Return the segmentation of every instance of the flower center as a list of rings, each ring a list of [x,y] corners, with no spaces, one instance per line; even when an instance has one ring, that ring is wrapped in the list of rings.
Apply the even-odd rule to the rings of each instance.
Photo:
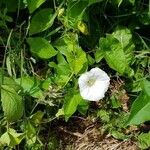
[[[95,83],[96,79],[89,79],[87,82],[88,85],[91,86]]]

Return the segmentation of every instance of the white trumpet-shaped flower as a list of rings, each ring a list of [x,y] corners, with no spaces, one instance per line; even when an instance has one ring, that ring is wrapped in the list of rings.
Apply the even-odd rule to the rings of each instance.
[[[78,82],[81,96],[83,97],[81,98],[91,101],[97,101],[103,98],[104,98],[105,94],[105,93],[108,89],[110,83],[110,79],[106,72],[105,72],[102,70],[96,67],[96,68],[91,69],[90,71],[85,73],[80,76]]]

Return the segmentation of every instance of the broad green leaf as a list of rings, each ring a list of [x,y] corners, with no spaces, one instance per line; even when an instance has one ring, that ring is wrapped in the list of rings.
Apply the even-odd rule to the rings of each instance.
[[[28,43],[30,47],[30,51],[34,54],[40,58],[47,59],[48,59],[56,55],[57,53],[57,52],[53,47],[46,39],[40,37],[36,37],[34,38],[29,38],[27,39],[27,43]]]
[[[44,3],[46,1],[44,0],[27,0],[28,10],[29,8],[30,13],[34,12],[36,9],[40,7],[40,5]]]
[[[86,53],[79,47],[75,47],[77,48],[73,50],[75,51],[73,51],[68,55],[67,59],[70,65],[70,66],[76,75],[77,74],[78,74],[84,66],[84,64],[85,66],[87,62]]]
[[[62,54],[67,57],[67,62],[68,62],[71,69],[74,74],[78,74],[81,70],[87,68],[87,64],[88,62],[86,56],[86,54],[77,43],[76,35],[70,34],[63,36],[63,39],[58,40],[55,44],[55,46],[60,52]]]
[[[118,29],[114,32],[113,33],[112,35],[119,41],[124,52],[126,56],[127,62],[130,63],[131,63],[131,60],[132,62],[134,58],[133,53],[134,47],[135,47],[132,41],[132,35],[130,30],[126,28],[120,28],[122,29]]]
[[[105,37],[107,38],[101,38],[99,43],[100,47],[98,51],[100,51],[100,60],[102,56],[103,57],[104,57],[110,67],[111,68],[115,70],[121,74],[124,75],[132,76],[133,75],[133,71],[130,67],[130,64],[133,57],[133,53],[134,45],[132,41],[132,36],[129,30],[127,29],[119,29],[114,32],[115,33],[109,34]],[[99,61],[99,58],[96,59]]]
[[[150,117],[149,113],[150,107],[150,81],[145,80],[143,83],[142,91],[139,96],[132,105],[131,109],[131,113],[128,120],[127,125],[133,124],[137,125],[142,123],[146,121],[150,121]]]
[[[16,83],[22,87],[23,88],[23,92],[26,93],[27,93],[33,97],[38,98],[43,98],[43,94],[40,88],[39,89],[39,84],[37,80],[38,79],[36,79],[32,77],[24,77],[16,79]]]
[[[19,91],[21,87],[15,82],[13,78],[6,77],[5,74],[3,78],[0,72],[0,85],[3,85],[1,84],[6,85],[12,88],[16,91]]]
[[[6,85],[2,85],[1,94],[2,107],[5,115],[8,121],[13,122],[11,121],[15,121],[21,118],[23,114],[24,108],[22,97],[18,95],[18,93],[12,88]]]
[[[138,146],[142,149],[148,149],[150,146],[150,132],[146,133],[141,133],[138,137]]]
[[[64,56],[60,53],[58,53],[57,58],[57,60],[58,64],[54,63],[55,62],[51,62],[50,61],[49,66],[54,68],[56,73],[55,80],[54,82],[58,85],[62,86],[66,84],[64,83],[67,83],[72,73],[71,69],[68,62],[65,60]]]
[[[82,99],[79,93],[75,92],[72,92],[72,93],[67,96],[66,96],[64,105],[64,109],[65,119],[66,121],[70,118],[72,114],[74,114],[77,109],[77,107],[81,101]]]
[[[51,9],[47,8],[45,9],[43,9],[38,12],[32,17],[29,30],[29,34],[32,35],[43,31],[47,29],[52,26],[53,23],[55,18],[54,14],[53,14]]]
[[[14,129],[10,128],[9,127],[8,131],[3,134],[0,138],[0,142],[2,145],[6,145],[10,147],[12,147],[19,144],[25,136],[25,134],[23,133],[17,133]]]

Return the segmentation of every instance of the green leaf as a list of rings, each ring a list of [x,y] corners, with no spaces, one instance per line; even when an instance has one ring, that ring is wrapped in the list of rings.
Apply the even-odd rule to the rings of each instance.
[[[16,79],[16,84],[17,82],[19,86],[20,85],[23,89],[23,92],[26,93],[26,92],[33,97],[38,98],[43,98],[43,94],[40,88],[39,89],[39,84],[37,80],[35,78],[31,77],[24,77]]]
[[[136,125],[140,124],[146,121],[150,121],[150,117],[149,113],[150,107],[150,81],[145,80],[143,83],[142,91],[139,96],[132,105],[131,109],[131,113],[128,120],[127,125],[135,124]]]
[[[54,21],[55,17],[53,14],[51,9],[47,8],[45,9],[43,9],[38,12],[32,17],[29,30],[29,34],[31,35],[44,31],[52,26]]]
[[[133,6],[135,4],[135,0],[129,0],[129,1]]]
[[[92,4],[102,2],[104,0],[88,0],[89,2],[89,6]]]
[[[93,58],[88,54],[88,56],[87,54],[88,64],[92,66],[95,62],[95,59]]]
[[[48,59],[56,55],[57,53],[57,52],[53,47],[46,39],[40,37],[37,37],[33,38],[29,38],[28,37],[27,42],[30,46],[30,51],[34,54],[40,58],[47,59]]]
[[[65,120],[67,121],[72,115],[73,114],[74,114],[77,109],[77,107],[81,101],[82,99],[82,98],[79,93],[75,92],[71,92],[68,96],[67,95],[65,99],[64,108]]]
[[[96,63],[99,63],[104,57],[104,52],[102,50],[98,49],[97,51],[96,49],[95,58]]]
[[[99,110],[97,113],[97,117],[98,117],[104,122],[109,122],[110,120],[110,114],[105,110]]]
[[[2,145],[6,145],[10,147],[12,147],[19,144],[25,136],[25,134],[23,133],[17,133],[14,129],[10,128],[9,127],[8,131],[3,134],[0,138],[0,142]]]
[[[2,85],[1,94],[1,98],[3,110],[6,117],[8,121],[13,122],[11,121],[15,121],[21,118],[23,114],[24,108],[22,97],[18,95],[18,93],[12,88],[6,85]]]
[[[2,76],[0,72],[0,84],[6,85],[14,89],[15,91],[19,91],[21,87],[15,82],[13,78],[11,78],[4,76],[3,79],[3,84],[2,81]]]
[[[133,75],[133,71],[130,67],[131,61],[133,57],[133,53],[134,45],[132,41],[132,36],[129,30],[127,29],[119,29],[114,32],[115,33],[109,34],[105,37],[107,38],[101,38],[99,43],[100,47],[99,49],[101,52],[99,53],[103,53],[100,56],[100,57],[104,55],[104,57],[110,67],[111,68],[115,70],[121,74],[124,75],[132,76]]]
[[[138,137],[138,146],[142,149],[148,149],[150,146],[150,132],[146,133],[141,133]]]
[[[82,17],[84,13],[84,12],[86,9],[88,5],[88,1],[82,1],[76,0],[78,1],[69,1],[67,9],[67,19],[68,23],[70,26],[74,26],[78,24],[76,23],[83,18]]]
[[[117,29],[115,32],[114,31],[112,35],[119,41],[124,52],[126,56],[127,62],[130,63],[132,62],[134,58],[133,51],[135,47],[132,41],[132,35],[130,30],[126,28],[119,28],[121,29]]]
[[[82,99],[79,104],[77,108],[78,111],[82,114],[86,114],[87,111],[89,107],[89,102]]]
[[[74,72],[74,74],[78,74],[82,69],[86,69],[87,67],[88,62],[86,56],[86,54],[77,43],[77,35],[73,34],[69,34],[62,37],[64,38],[59,40],[55,43],[55,47],[60,51],[60,53],[67,57],[67,62],[68,62],[72,72]]]
[[[7,56],[6,61],[7,70],[9,75],[12,76],[12,70],[11,65],[11,61],[9,56]]]
[[[31,116],[30,115],[30,119],[31,123],[32,123],[36,126],[38,126],[41,122],[44,115],[44,113],[42,111],[38,111],[35,113]]]
[[[121,107],[121,103],[113,94],[110,99],[111,101],[112,108],[117,108]]]
[[[115,138],[117,139],[124,140],[128,138],[129,137],[124,134],[124,133],[117,131],[111,131],[111,135]]]
[[[33,13],[36,9],[40,7],[40,5],[44,3],[46,1],[44,0],[27,0],[28,10],[29,8],[30,13]]]
[[[23,129],[26,134],[26,140],[28,145],[32,145],[32,144],[36,143],[37,137],[37,133],[36,129],[30,121],[29,120],[25,122],[23,122]]]

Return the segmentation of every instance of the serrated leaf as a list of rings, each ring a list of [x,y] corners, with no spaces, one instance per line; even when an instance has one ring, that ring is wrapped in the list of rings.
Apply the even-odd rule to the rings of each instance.
[[[27,0],[28,10],[29,8],[30,13],[34,12],[36,9],[40,7],[40,5],[44,3],[46,1],[44,0]]]
[[[23,114],[24,108],[22,97],[18,95],[14,89],[6,85],[2,85],[1,94],[2,107],[5,115],[8,121],[13,122],[11,121],[15,121],[21,118]]]
[[[51,9],[47,8],[45,9],[43,9],[38,12],[32,17],[29,30],[29,34],[32,35],[43,31],[51,27],[54,21],[55,17],[55,15],[53,14]]]
[[[29,38],[27,39],[27,43],[28,43],[30,47],[30,51],[34,54],[40,58],[47,59],[48,59],[56,55],[57,53],[57,52],[53,47],[46,39],[40,37],[36,37],[34,38]]]
[[[147,80],[143,82],[142,92],[141,92],[139,96],[132,105],[131,109],[131,113],[128,120],[127,125],[135,124],[136,125],[140,124],[146,121],[150,121],[150,117],[149,113],[150,107],[150,81],[147,81]]]

